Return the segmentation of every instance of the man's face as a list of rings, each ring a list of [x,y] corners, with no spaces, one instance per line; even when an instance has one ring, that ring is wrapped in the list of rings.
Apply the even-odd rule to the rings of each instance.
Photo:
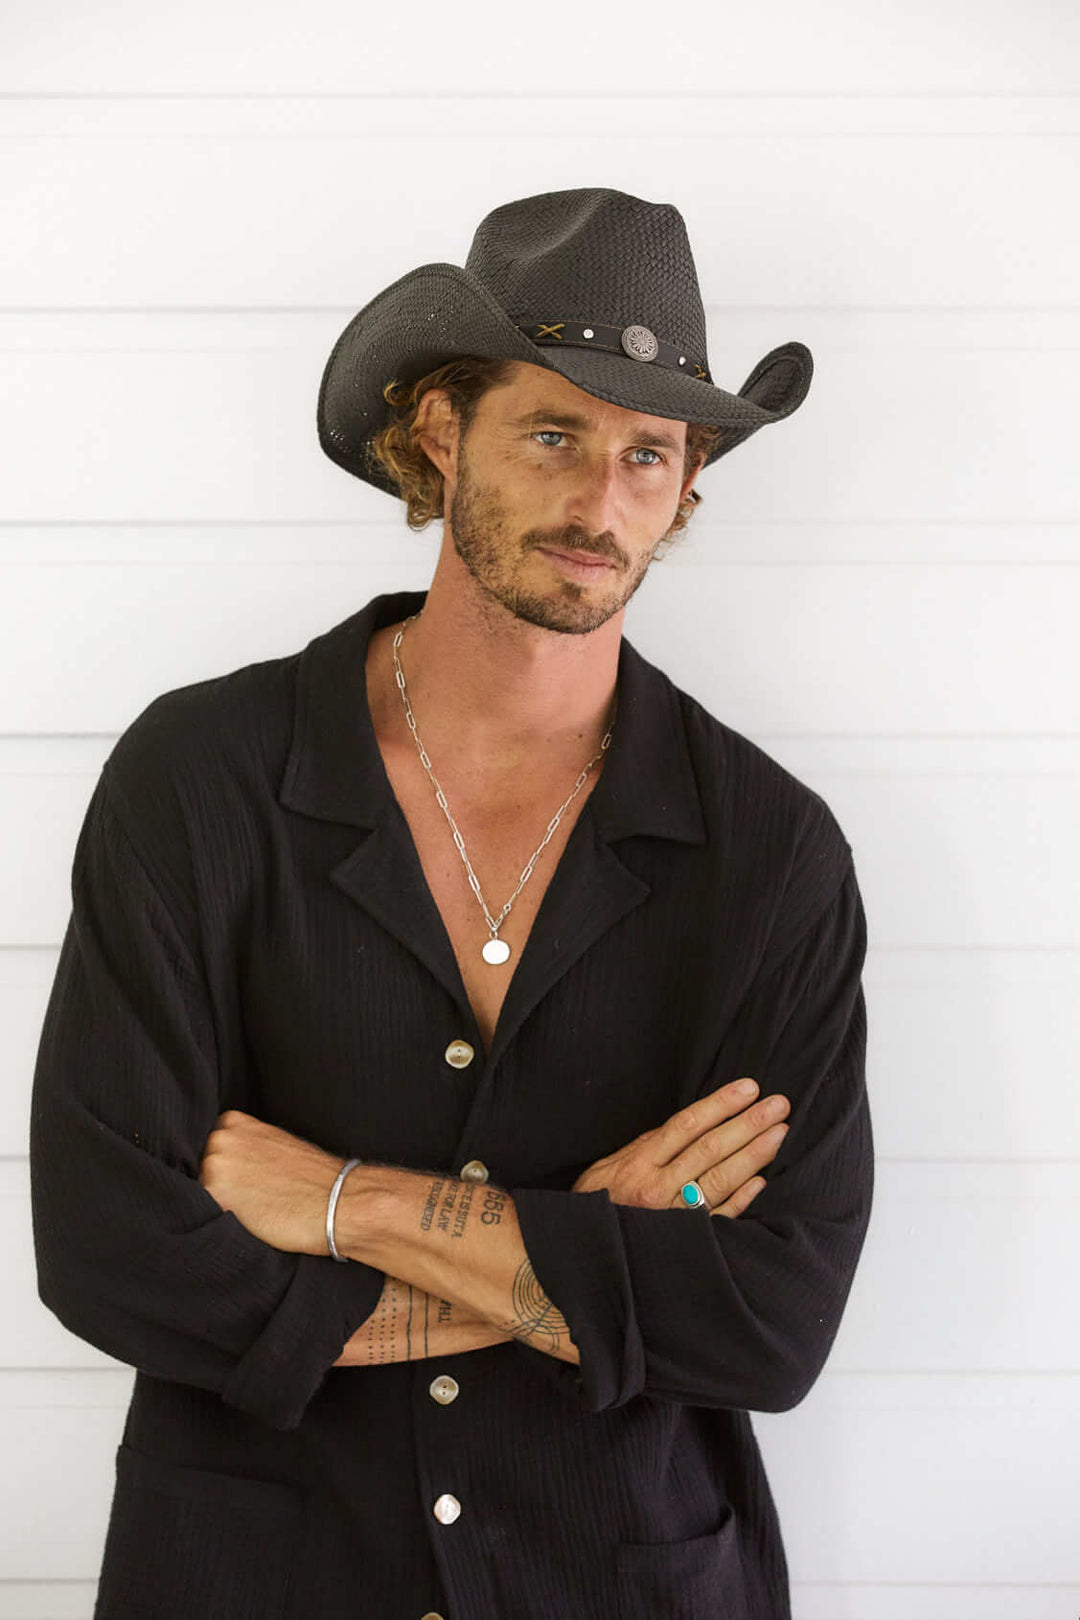
[[[485,592],[521,619],[547,629],[570,634],[590,633],[620,611],[638,588],[694,477],[683,478],[686,422],[640,414],[596,399],[558,374],[520,362],[509,384],[490,389],[481,399],[471,425],[456,444],[456,466],[446,478],[446,527],[458,556]]]

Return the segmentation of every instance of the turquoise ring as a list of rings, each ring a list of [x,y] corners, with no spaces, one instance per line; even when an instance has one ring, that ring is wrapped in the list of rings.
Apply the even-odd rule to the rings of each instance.
[[[707,1201],[703,1190],[698,1180],[690,1180],[681,1187],[680,1193],[685,1206],[691,1208],[701,1207],[707,1208]]]

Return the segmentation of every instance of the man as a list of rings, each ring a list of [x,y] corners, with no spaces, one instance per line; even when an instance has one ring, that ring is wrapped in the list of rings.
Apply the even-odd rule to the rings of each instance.
[[[772,351],[735,395],[711,382],[696,275],[679,213],[609,189],[528,197],[495,210],[478,228],[466,266],[427,265],[391,286],[350,322],[329,359],[319,397],[319,441],[346,470],[406,500],[409,522],[446,518],[430,589],[380,596],[296,653],[163,694],[118,739],[92,796],[74,858],[72,911],[40,1046],[32,1111],[32,1187],[41,1297],[72,1330],[139,1370],[121,1446],[96,1616],[374,1620],[788,1620],[790,1595],[779,1525],[747,1412],[791,1409],[816,1380],[837,1331],[867,1227],[873,1180],[861,977],[867,932],[850,847],[825,801],[677,688],[621,636],[625,605],[693,505],[700,468],[802,402],[812,362],[800,343]]]

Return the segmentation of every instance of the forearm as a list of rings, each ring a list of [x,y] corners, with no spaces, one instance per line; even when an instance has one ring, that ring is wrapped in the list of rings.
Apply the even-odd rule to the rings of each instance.
[[[580,1360],[564,1317],[540,1287],[523,1242],[513,1201],[504,1189],[392,1166],[361,1164],[350,1172],[338,1203],[335,1226],[338,1251],[477,1315],[503,1334],[520,1339],[555,1358],[577,1364]]]
[[[365,1366],[454,1354],[509,1341],[512,1337],[461,1305],[435,1297],[420,1288],[397,1277],[387,1276],[377,1307],[348,1340],[334,1366]]]

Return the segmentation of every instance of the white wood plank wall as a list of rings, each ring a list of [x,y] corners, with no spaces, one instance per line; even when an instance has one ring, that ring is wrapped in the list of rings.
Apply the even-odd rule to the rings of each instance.
[[[394,503],[335,469],[315,441],[315,393],[329,346],[360,305],[417,263],[464,259],[476,223],[496,203],[541,190],[606,183],[684,211],[708,307],[713,375],[735,390],[765,350],[792,337],[809,343],[818,369],[806,405],[706,473],[692,530],[632,602],[627,634],[704,702],[826,795],[854,846],[871,928],[866,980],[879,1191],[860,1271],[828,1369],[795,1412],[755,1417],[785,1526],[797,1620],[1074,1620],[1080,1607],[1080,1309],[1078,1295],[1080,1112],[1080,479],[1080,10],[1059,0],[703,4],[494,9],[421,5],[370,10],[333,0],[302,16],[284,0],[191,0],[183,7],[36,0],[0,27],[0,457],[0,1198],[5,1215],[0,1253],[0,1620],[89,1620],[130,1372],[61,1328],[36,1300],[26,1157],[31,1068],[68,908],[73,843],[97,773],[118,732],[161,690],[299,647],[383,589],[427,584],[438,535],[409,536]]]

